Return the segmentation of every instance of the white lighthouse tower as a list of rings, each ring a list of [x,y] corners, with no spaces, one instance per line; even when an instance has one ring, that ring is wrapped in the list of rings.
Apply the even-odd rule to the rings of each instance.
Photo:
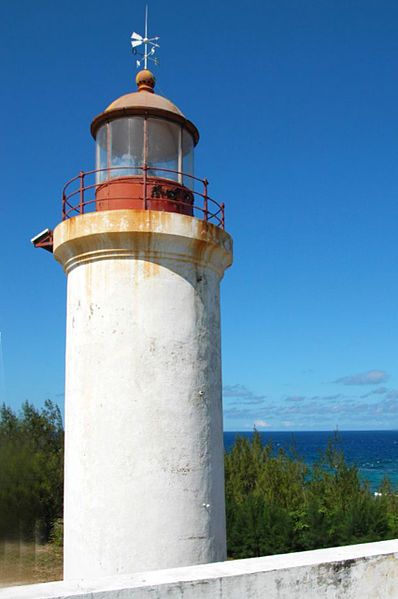
[[[66,345],[65,440],[64,579],[88,578],[225,560],[226,556],[221,379],[220,316],[220,282],[232,259],[232,240],[224,229],[224,207],[208,197],[207,181],[196,178],[193,171],[193,152],[200,136],[197,129],[172,102],[154,92],[155,78],[146,68],[137,74],[138,91],[117,98],[92,122],[91,131],[96,143],[96,170],[80,174],[66,185],[63,196],[63,220],[52,232],[47,230],[34,239],[35,245],[52,250],[67,275],[67,340]]]

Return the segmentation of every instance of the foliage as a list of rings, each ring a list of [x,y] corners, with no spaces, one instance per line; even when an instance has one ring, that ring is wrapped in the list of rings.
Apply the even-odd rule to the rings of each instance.
[[[58,406],[48,400],[40,411],[27,402],[23,405],[21,414],[17,415],[9,408],[3,405],[0,409],[0,538],[18,538],[27,539],[35,537],[38,541],[48,540],[54,520],[62,516],[63,482],[63,430],[61,414]]]
[[[281,449],[274,451],[272,444],[262,445],[261,435],[255,430],[251,439],[238,437],[230,453],[225,455],[225,474],[228,550],[230,557],[242,558],[395,538],[398,534],[398,495],[386,477],[381,484],[378,497],[372,494],[367,484],[361,481],[357,467],[347,464],[335,438],[331,440],[328,447],[311,467],[306,465],[293,449],[287,453]],[[0,410],[0,538],[34,539],[41,542],[50,540],[54,550],[62,548],[63,538],[62,507],[63,499],[63,427],[59,408],[49,400],[41,411],[26,402],[19,416],[4,405]]]
[[[53,523],[50,535],[50,541],[54,546],[59,547],[63,547],[63,518],[60,517],[55,519]]]
[[[346,463],[343,453],[337,449],[337,439],[331,440],[327,449],[311,467],[306,466],[300,457],[294,453],[290,458],[283,449],[275,453],[271,444],[262,446],[260,434],[255,430],[252,439],[238,437],[231,452],[225,455],[226,498],[228,549],[230,557],[241,558],[374,541],[394,538],[398,532],[398,498],[388,479],[384,480],[380,490],[381,495],[374,497],[367,484],[361,481],[357,467]]]

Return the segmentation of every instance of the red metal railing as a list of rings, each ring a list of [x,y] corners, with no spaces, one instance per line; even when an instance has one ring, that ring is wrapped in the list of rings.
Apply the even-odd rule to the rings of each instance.
[[[153,181],[158,177],[163,182],[169,183],[187,191],[192,201],[188,202],[179,200],[175,202],[181,208],[191,211],[192,215],[205,221],[210,222],[224,229],[225,225],[224,203],[219,203],[208,196],[208,181],[200,179],[191,175],[174,170],[147,166],[116,166],[79,173],[65,184],[62,196],[62,219],[66,220],[70,217],[96,211],[100,202],[96,197],[97,189],[120,178],[125,179],[131,177],[140,184],[142,191],[138,199],[142,204],[142,209],[147,209],[149,200],[170,203],[170,199],[152,195],[148,197],[148,177]],[[125,201],[129,198],[114,197],[112,193],[110,198],[106,198],[106,202],[119,201]],[[201,183],[201,191],[193,190],[194,183]],[[190,186],[184,185],[181,181],[185,183],[187,179],[191,182]]]

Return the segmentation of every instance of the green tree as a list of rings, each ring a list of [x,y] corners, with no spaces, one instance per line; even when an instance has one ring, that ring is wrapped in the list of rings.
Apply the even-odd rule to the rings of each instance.
[[[326,449],[312,466],[308,467],[293,449],[288,454],[282,450],[274,452],[271,444],[262,447],[260,434],[255,430],[252,439],[238,437],[230,453],[225,456],[227,534],[229,556],[240,558],[381,540],[395,537],[398,532],[398,498],[387,478],[380,487],[380,496],[373,496],[366,482],[361,481],[357,467],[347,463],[343,454],[338,448],[338,437],[333,438]]]
[[[23,406],[20,414],[16,415],[11,409],[4,406],[0,409],[0,537],[10,537],[20,536],[27,538],[37,535],[46,541],[49,537],[53,521],[62,516],[63,476],[63,430],[61,414],[58,406],[48,400],[40,411],[27,402]]]

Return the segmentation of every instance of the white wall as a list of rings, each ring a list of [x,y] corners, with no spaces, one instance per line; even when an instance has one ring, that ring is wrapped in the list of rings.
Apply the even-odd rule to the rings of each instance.
[[[219,561],[226,558],[222,414],[219,282],[231,256],[224,246],[230,236],[215,227],[183,215],[145,211],[119,210],[80,216],[61,224],[55,231],[55,255],[68,273],[66,374],[65,401],[65,514],[64,575],[66,580],[102,576]]]
[[[398,540],[382,542],[244,560],[234,561],[115,577],[82,583],[64,582],[0,589],[0,599],[290,599],[398,599]]]

